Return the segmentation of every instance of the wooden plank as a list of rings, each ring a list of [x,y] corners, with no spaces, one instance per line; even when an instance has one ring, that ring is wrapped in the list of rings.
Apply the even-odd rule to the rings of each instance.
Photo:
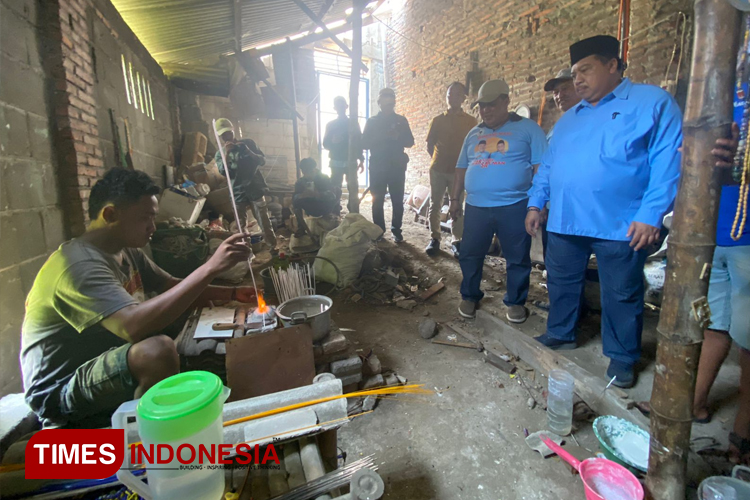
[[[484,331],[486,336],[496,338],[513,354],[531,365],[535,369],[547,375],[551,369],[564,369],[575,378],[575,392],[596,412],[601,415],[613,415],[627,420],[649,431],[649,421],[637,410],[628,409],[627,400],[608,390],[604,390],[608,382],[594,375],[558,353],[542,345],[524,333],[508,325],[491,314],[480,310],[477,314],[477,323]]]
[[[441,282],[432,286],[420,294],[418,298],[422,301],[426,301],[438,293],[445,288],[445,283]]]
[[[484,352],[485,358],[485,362],[491,364],[502,371],[509,374],[513,374],[516,370],[516,366],[509,362],[504,360],[494,353],[489,350],[485,349]]]
[[[465,348],[473,349],[474,350],[478,350],[478,345],[474,344],[455,342],[445,341],[434,339],[430,342],[435,344],[451,346]]]

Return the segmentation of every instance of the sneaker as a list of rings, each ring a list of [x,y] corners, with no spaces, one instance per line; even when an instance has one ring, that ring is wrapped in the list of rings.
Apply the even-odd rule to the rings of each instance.
[[[451,248],[453,255],[456,259],[459,259],[460,255],[460,248],[461,242],[457,241],[452,243]]]
[[[577,348],[577,345],[575,341],[569,341],[553,338],[546,333],[544,334],[533,338],[543,345],[553,350],[572,350]]]
[[[630,388],[634,386],[636,378],[633,366],[613,360],[611,360],[606,373],[609,380],[615,377],[615,378],[611,385],[621,388]]]
[[[431,239],[430,243],[429,243],[425,249],[425,252],[430,256],[434,256],[438,254],[440,247],[440,241],[436,239]]]
[[[404,241],[403,235],[401,230],[392,230],[393,237],[395,243],[400,243]]]
[[[465,318],[472,319],[476,317],[476,310],[477,304],[474,302],[466,300],[462,300],[459,306],[458,310],[460,315]]]
[[[506,317],[510,322],[515,323],[521,323],[525,322],[528,316],[528,309],[521,305],[512,305],[507,307]]]

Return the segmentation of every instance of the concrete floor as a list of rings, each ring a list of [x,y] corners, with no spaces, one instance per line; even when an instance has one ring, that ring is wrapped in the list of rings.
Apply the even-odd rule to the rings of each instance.
[[[483,362],[480,354],[472,350],[432,344],[418,336],[417,325],[426,314],[438,322],[457,321],[458,292],[461,275],[457,261],[447,253],[431,259],[422,252],[430,236],[425,227],[412,222],[407,213],[404,231],[406,241],[396,247],[387,235],[379,247],[405,257],[414,268],[414,274],[444,279],[447,289],[409,313],[392,305],[351,304],[345,291],[334,297],[334,319],[338,326],[357,330],[347,335],[359,350],[374,350],[384,366],[435,391],[433,396],[400,397],[381,401],[374,413],[357,418],[339,432],[339,444],[351,460],[374,453],[387,486],[385,499],[539,499],[584,498],[583,488],[579,479],[556,457],[545,460],[525,445],[523,428],[533,432],[546,426],[546,413],[540,408],[530,409],[527,404],[529,395],[517,380]],[[711,425],[694,425],[694,436],[714,436],[724,447],[734,414],[733,400],[737,392],[738,369],[735,352],[723,368],[712,396],[717,412]],[[601,354],[598,314],[591,314],[582,324],[583,347],[566,354],[596,375],[604,377],[607,361]],[[651,390],[657,313],[646,311],[643,370],[638,385],[629,392],[634,400],[648,400]],[[574,434],[581,448],[595,453],[599,446],[588,422],[576,422]],[[530,336],[544,332],[546,312],[530,305],[531,317],[519,328]],[[504,263],[501,258],[488,258],[485,268],[486,286],[504,282]],[[489,292],[482,305],[485,310],[504,318],[503,284],[500,290]],[[529,301],[547,300],[541,272],[534,269]],[[532,390],[539,401],[544,382],[540,377]],[[362,213],[369,217],[369,207],[363,207]],[[703,475],[717,472],[706,470]]]

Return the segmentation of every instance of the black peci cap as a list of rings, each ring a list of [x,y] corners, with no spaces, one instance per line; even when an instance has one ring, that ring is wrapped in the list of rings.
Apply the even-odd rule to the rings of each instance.
[[[571,67],[579,61],[591,55],[598,55],[609,58],[619,58],[620,43],[616,38],[606,35],[598,35],[576,42],[569,47],[571,62]]]

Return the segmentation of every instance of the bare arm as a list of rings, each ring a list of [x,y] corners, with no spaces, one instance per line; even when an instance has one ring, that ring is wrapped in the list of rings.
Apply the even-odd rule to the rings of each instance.
[[[256,292],[254,288],[249,286],[232,287],[209,285],[200,295],[194,305],[202,306],[206,305],[210,302],[226,302],[234,300],[239,302],[248,303],[257,300]],[[184,281],[175,277],[170,277],[165,287],[161,292],[163,293]]]
[[[132,343],[136,343],[158,333],[173,322],[195,302],[199,300],[215,276],[239,262],[247,259],[250,255],[250,249],[241,240],[246,236],[240,233],[229,237],[205,264],[162,294],[139,304],[126,307],[107,317],[101,323],[105,328],[122,338]]]
[[[449,216],[450,214],[452,220],[456,220],[460,216],[462,208],[459,202],[465,187],[465,179],[467,168],[456,168],[454,178],[453,188],[450,195]]]
[[[433,158],[434,152],[435,144],[431,142],[428,139],[427,146],[427,151],[431,158],[432,156]]]

